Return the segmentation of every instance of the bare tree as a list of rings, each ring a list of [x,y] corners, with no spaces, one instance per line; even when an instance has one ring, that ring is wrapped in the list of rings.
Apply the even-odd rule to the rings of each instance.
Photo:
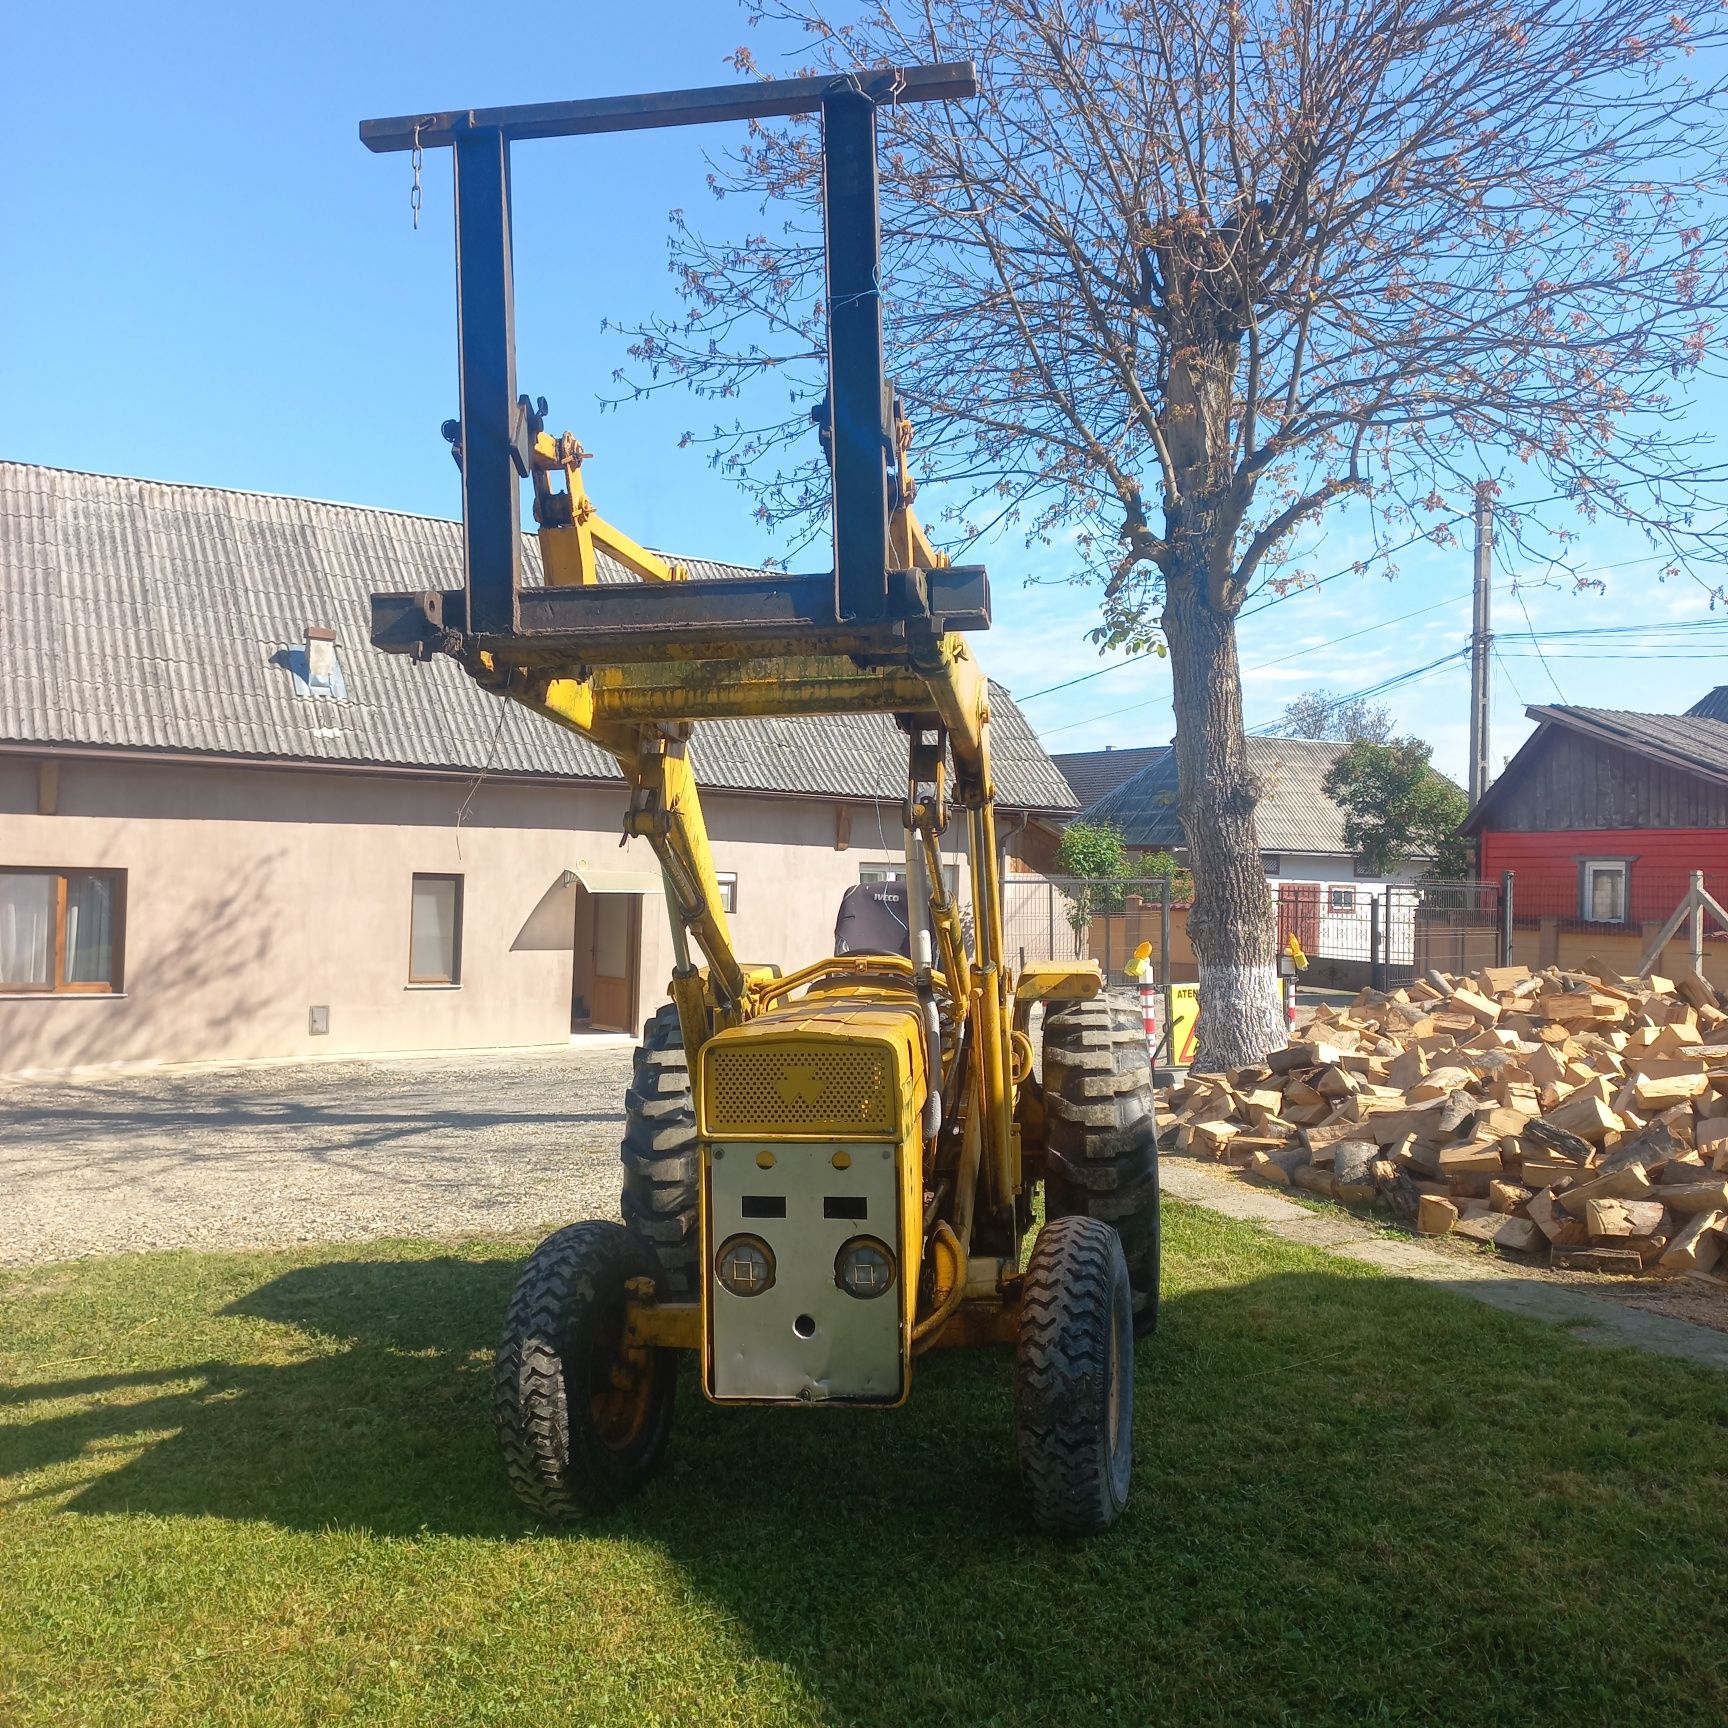
[[[1280,729],[1283,735],[1295,738],[1352,743],[1363,741],[1378,744],[1390,743],[1396,724],[1391,710],[1385,705],[1371,703],[1365,698],[1347,698],[1322,689],[1306,692],[1286,705]]]
[[[1668,392],[1699,365],[1725,299],[1722,85],[1687,81],[1690,54],[1723,45],[1724,13],[1690,0],[1423,0],[991,0],[873,0],[849,23],[815,0],[750,0],[756,15],[809,29],[820,71],[972,57],[983,86],[976,104],[883,110],[887,297],[896,385],[921,428],[919,470],[947,484],[949,524],[961,534],[1015,520],[1031,539],[1061,536],[1102,591],[1105,645],[1169,646],[1183,817],[1197,889],[1189,927],[1200,961],[1203,1065],[1252,1061],[1283,1035],[1273,1004],[1273,946],[1244,741],[1234,620],[1257,586],[1301,583],[1288,561],[1292,533],[1343,500],[1367,500],[1382,541],[1425,531],[1447,540],[1477,481],[1524,466],[1571,509],[1639,523],[1681,559],[1720,533],[1715,491]],[[714,240],[676,216],[671,257],[688,315],[633,330],[633,390],[681,382],[752,409],[700,436],[752,492],[763,520],[819,529],[827,488],[805,413],[822,386],[817,137],[811,125],[773,123],[714,166],[713,191],[777,215]],[[1502,532],[1534,521],[1502,508]]]

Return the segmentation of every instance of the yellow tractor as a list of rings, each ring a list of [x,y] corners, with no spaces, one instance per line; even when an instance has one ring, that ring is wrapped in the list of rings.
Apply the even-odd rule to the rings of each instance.
[[[373,643],[388,652],[452,655],[481,685],[593,740],[617,760],[629,789],[622,829],[653,847],[664,877],[676,961],[667,1004],[647,1022],[626,1101],[621,1223],[579,1222],[546,1239],[529,1259],[509,1309],[494,1371],[497,1426],[512,1487],[535,1513],[561,1520],[610,1508],[644,1484],[668,1446],[679,1352],[697,1355],[703,1394],[718,1405],[899,1406],[919,1357],[937,1347],[1012,1345],[1018,1463],[1034,1520],[1054,1534],[1099,1532],[1122,1513],[1130,1487],[1134,1337],[1156,1325],[1159,1266],[1158,1178],[1150,1064],[1139,1012],[1110,1003],[1095,962],[1011,965],[1005,953],[987,685],[963,634],[989,626],[988,577],[935,552],[911,510],[910,429],[884,373],[875,120],[878,103],[963,99],[976,88],[970,65],[937,66],[364,122],[360,136],[375,151],[451,147],[455,166],[461,414],[445,427],[464,476],[465,587],[373,597]],[[833,478],[834,568],[812,575],[693,579],[603,520],[585,494],[578,441],[545,432],[545,407],[515,390],[509,151],[521,140],[802,113],[821,115],[830,387],[815,419]],[[904,879],[849,893],[832,953],[791,970],[743,964],[733,946],[687,749],[693,726],[718,717],[887,712],[907,736]],[[951,823],[964,828],[969,908],[945,880],[939,847]],[[531,482],[543,582],[524,582],[521,482]],[[1040,1186],[1045,1222],[1025,1257]]]

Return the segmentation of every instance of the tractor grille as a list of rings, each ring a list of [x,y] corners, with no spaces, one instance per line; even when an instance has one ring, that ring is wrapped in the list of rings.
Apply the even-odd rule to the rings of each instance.
[[[898,1128],[893,1060],[887,1048],[829,1043],[799,1046],[765,1045],[757,1040],[730,1046],[721,1041],[706,1049],[705,1126],[710,1134],[736,1134],[778,1131],[813,1135],[894,1134]]]

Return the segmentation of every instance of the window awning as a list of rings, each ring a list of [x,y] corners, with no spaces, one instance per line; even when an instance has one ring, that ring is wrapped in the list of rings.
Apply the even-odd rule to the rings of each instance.
[[[567,887],[579,883],[591,894],[664,894],[664,882],[660,870],[595,869],[584,865],[564,872],[561,883]]]

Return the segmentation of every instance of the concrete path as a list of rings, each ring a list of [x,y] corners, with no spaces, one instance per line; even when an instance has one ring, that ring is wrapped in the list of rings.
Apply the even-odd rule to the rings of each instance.
[[[1313,1211],[1270,1192],[1249,1186],[1188,1158],[1165,1155],[1160,1164],[1162,1192],[1224,1216],[1259,1224],[1274,1236],[1448,1290],[1501,1309],[1564,1327],[1580,1342],[1605,1347],[1625,1346],[1676,1357],[1728,1372],[1728,1333],[1634,1308],[1555,1283],[1504,1260],[1466,1261],[1440,1253],[1416,1240],[1383,1236],[1343,1214]]]

